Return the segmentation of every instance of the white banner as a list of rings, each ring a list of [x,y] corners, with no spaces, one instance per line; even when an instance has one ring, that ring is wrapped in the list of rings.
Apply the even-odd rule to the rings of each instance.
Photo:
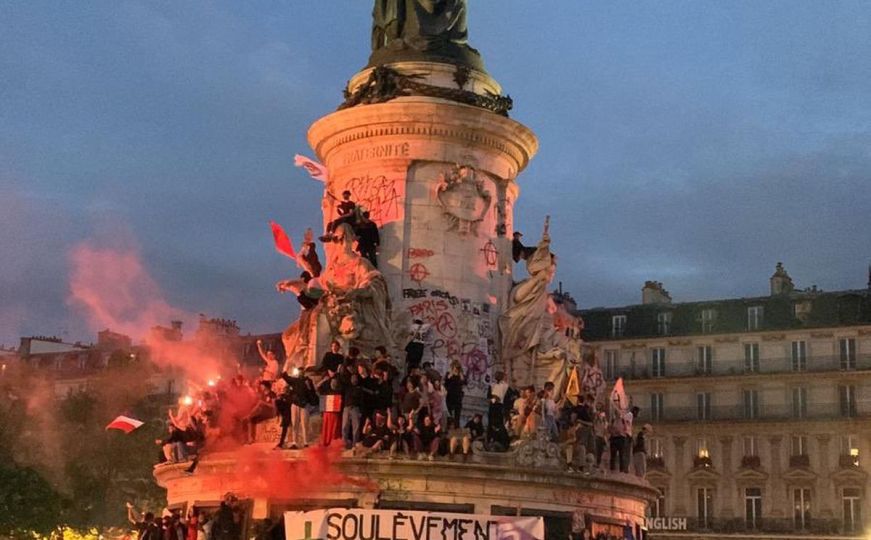
[[[542,517],[519,517],[394,510],[377,510],[333,508],[306,512],[284,512],[286,540],[544,540],[544,522]]]

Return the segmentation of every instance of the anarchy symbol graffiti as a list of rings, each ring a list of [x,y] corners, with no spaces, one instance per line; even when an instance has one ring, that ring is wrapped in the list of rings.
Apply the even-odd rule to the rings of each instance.
[[[415,263],[410,267],[409,272],[409,276],[411,280],[416,282],[418,286],[429,276],[429,272],[427,268],[424,264],[420,263]]]
[[[490,267],[495,267],[497,264],[498,251],[494,243],[489,239],[484,246],[479,250],[483,253],[485,260],[486,264]]]

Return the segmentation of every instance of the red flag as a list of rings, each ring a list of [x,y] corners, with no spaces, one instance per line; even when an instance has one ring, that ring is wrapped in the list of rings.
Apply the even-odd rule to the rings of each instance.
[[[294,248],[290,239],[281,226],[273,221],[269,222],[273,234],[276,250],[290,258],[296,260],[296,254]]]
[[[107,425],[105,429],[117,429],[122,431],[127,435],[144,424],[142,421],[126,416],[120,415]]]

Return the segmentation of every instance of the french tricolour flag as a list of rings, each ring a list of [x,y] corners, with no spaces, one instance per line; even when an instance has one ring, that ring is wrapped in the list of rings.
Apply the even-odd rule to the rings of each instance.
[[[142,421],[126,416],[120,415],[107,425],[105,429],[117,429],[122,431],[127,435],[144,424]]]

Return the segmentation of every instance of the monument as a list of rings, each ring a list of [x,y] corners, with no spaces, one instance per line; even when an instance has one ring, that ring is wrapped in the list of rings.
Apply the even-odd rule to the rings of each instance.
[[[325,171],[325,191],[322,199],[325,265],[317,280],[322,296],[292,327],[291,339],[285,339],[289,362],[302,366],[315,366],[334,339],[369,356],[377,346],[386,346],[401,363],[415,319],[427,326],[423,362],[430,361],[441,374],[458,363],[467,375],[466,411],[485,411],[492,373],[503,370],[515,384],[563,383],[569,363],[580,361],[580,337],[563,331],[556,319],[563,317],[548,290],[557,261],[551,252],[548,225],[526,261],[530,278],[515,284],[512,252],[513,210],[519,193],[518,178],[538,149],[537,138],[528,128],[508,117],[512,102],[485,69],[480,54],[468,44],[467,3],[463,0],[376,0],[373,11],[372,50],[368,65],[349,80],[339,109],[315,122],[308,131],[308,140]],[[642,532],[646,503],[656,494],[645,481],[629,475],[568,472],[558,446],[541,433],[504,452],[486,452],[477,447],[469,462],[394,460],[344,457],[334,465],[355,482],[337,482],[294,499],[264,495],[230,472],[240,458],[232,452],[207,453],[193,476],[186,476],[181,466],[163,466],[154,474],[167,491],[171,505],[220,500],[227,491],[250,501],[249,520],[281,519],[287,510],[310,510],[337,507],[362,509],[356,520],[388,520],[375,509],[473,514],[486,530],[487,516],[544,516],[543,533],[530,523],[525,538],[565,538],[570,530],[597,523],[601,530]],[[362,226],[369,219],[377,228],[377,243],[355,253],[353,241],[363,242]],[[269,453],[269,460],[304,461],[305,453],[294,450]],[[300,536],[311,537],[311,520]]]

